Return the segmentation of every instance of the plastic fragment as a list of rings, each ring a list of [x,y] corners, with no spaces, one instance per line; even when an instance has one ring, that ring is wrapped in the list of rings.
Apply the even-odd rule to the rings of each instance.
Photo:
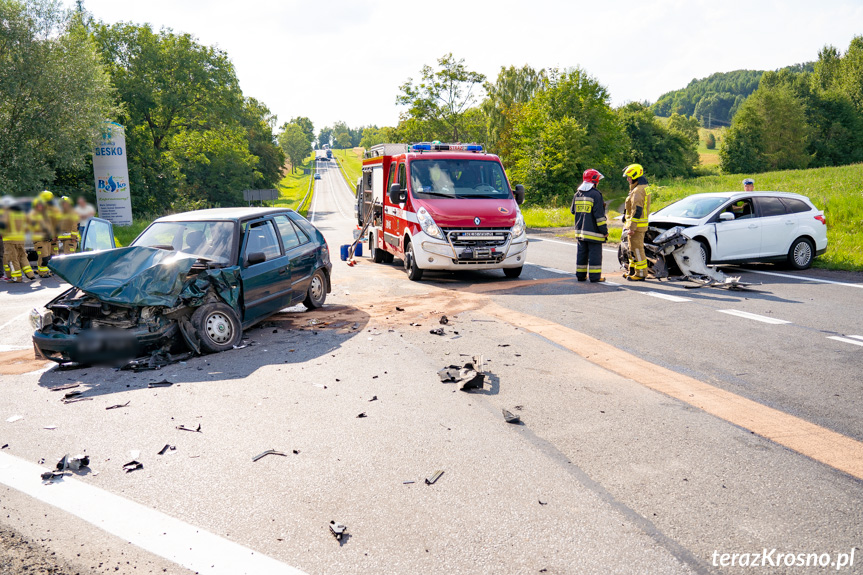
[[[176,426],[176,429],[185,431],[196,432],[201,433],[201,425],[199,424],[196,429],[189,428],[183,425]]]
[[[127,473],[137,470],[143,469],[143,464],[134,460],[130,462],[123,465],[123,470]]]
[[[338,523],[334,521],[330,521],[329,528],[331,533],[338,541],[342,541],[342,538],[345,533],[347,528],[344,524]]]
[[[173,382],[171,382],[166,379],[163,380],[158,382],[152,382],[148,383],[148,388],[167,387],[173,386]]]
[[[366,418],[367,416],[367,415],[364,411],[356,416],[358,418]]]
[[[376,395],[372,397],[369,401],[370,402],[378,400],[378,398]]]
[[[449,322],[449,320],[447,316],[446,315],[442,315],[439,321],[439,323],[443,325],[447,325]]]
[[[169,444],[165,444],[165,446],[156,454],[161,455],[163,455],[169,451],[177,450],[175,446]]]
[[[108,410],[116,409],[126,407],[130,404],[130,401],[128,401],[124,404],[119,404],[106,407],[105,409]]]
[[[441,336],[444,335],[444,329],[441,327],[437,328],[436,328],[429,331],[430,334],[437,335]]]
[[[434,472],[434,474],[430,477],[425,479],[425,484],[428,485],[432,485],[443,475],[444,471],[440,470]]]
[[[268,455],[286,456],[286,453],[279,452],[273,449],[269,449],[253,457],[251,461],[255,462],[259,460]]]
[[[512,424],[516,424],[521,423],[520,416],[514,414],[506,409],[501,409],[506,422]]]
[[[10,423],[16,422],[17,421],[23,419],[23,416],[17,415],[16,415],[9,417],[6,421]]]

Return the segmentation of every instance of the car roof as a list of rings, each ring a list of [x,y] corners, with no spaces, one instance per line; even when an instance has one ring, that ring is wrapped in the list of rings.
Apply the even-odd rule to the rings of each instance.
[[[786,192],[770,191],[755,191],[751,192],[739,191],[731,191],[727,192],[705,192],[693,194],[687,197],[698,196],[704,196],[728,198],[743,197],[782,197],[798,199],[809,200],[809,197],[799,194]]]
[[[236,221],[251,219],[268,215],[290,212],[294,210],[286,208],[248,207],[237,207],[233,208],[215,208],[191,211],[168,215],[157,219],[156,222],[191,221],[211,221],[215,220]]]

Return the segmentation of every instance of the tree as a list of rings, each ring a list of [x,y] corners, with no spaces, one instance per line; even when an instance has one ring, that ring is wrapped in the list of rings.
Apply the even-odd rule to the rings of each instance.
[[[371,126],[363,129],[362,133],[362,137],[358,145],[367,149],[375,145],[394,141],[393,128],[387,127],[379,128],[375,126]]]
[[[282,173],[286,158],[283,150],[276,142],[273,130],[276,118],[264,104],[253,98],[247,98],[240,121],[241,126],[246,130],[249,152],[258,158],[256,169],[258,175],[253,185],[254,189],[263,189],[270,188],[281,179]]]
[[[705,144],[707,149],[712,150],[716,148],[716,139],[713,133],[712,132],[708,132]]]
[[[288,124],[296,124],[301,128],[307,139],[310,143],[314,142],[315,137],[314,132],[314,127],[312,122],[309,118],[305,117],[297,117],[290,120],[291,121],[286,123],[282,126],[282,130]]]
[[[320,147],[332,145],[332,139],[333,131],[331,127],[325,127],[320,130],[318,137],[318,144]]]
[[[352,143],[350,134],[346,131],[342,131],[336,134],[335,141],[335,147],[338,149],[346,149],[351,147]]]
[[[665,127],[656,118],[650,109],[639,103],[630,103],[619,109],[618,114],[622,126],[629,140],[629,150],[626,156],[626,161],[643,165],[647,173],[662,178],[689,175],[697,158],[696,147],[698,141],[692,141],[688,136]]]
[[[450,139],[455,142],[461,141],[466,111],[476,103],[478,89],[486,78],[482,74],[468,70],[464,64],[464,59],[456,60],[451,52],[438,60],[438,70],[427,65],[422,68],[420,82],[415,85],[411,77],[400,88],[401,93],[396,100],[397,104],[409,107],[402,115],[402,120],[410,119],[429,124],[430,132],[443,136],[437,139]]]
[[[512,66],[508,68],[502,67],[494,84],[486,82],[484,87],[488,97],[483,102],[481,108],[487,119],[489,148],[496,151],[507,147],[508,142],[504,141],[499,144],[502,135],[509,133],[510,122],[508,117],[513,107],[527,103],[545,83],[547,79],[545,70],[537,71],[526,65],[521,68]]]
[[[300,126],[296,124],[286,124],[278,139],[279,143],[285,155],[289,160],[291,164],[291,172],[294,173],[296,167],[302,164],[305,159],[311,154],[312,148],[310,143],[307,138],[306,134]]]
[[[31,0],[25,3],[14,0],[0,0],[0,143],[0,189],[4,193],[28,194],[44,188],[53,182],[58,174],[84,170],[103,120],[115,116],[118,110],[114,103],[110,80],[99,60],[95,45],[89,37],[81,16],[61,9],[59,3],[48,0]]]

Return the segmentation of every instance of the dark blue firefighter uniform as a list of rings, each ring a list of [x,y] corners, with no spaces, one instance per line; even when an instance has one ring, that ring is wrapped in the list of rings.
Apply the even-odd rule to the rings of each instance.
[[[601,193],[595,186],[586,187],[591,184],[583,184],[575,194],[572,201],[571,212],[574,216],[575,236],[578,242],[576,269],[576,276],[579,281],[583,281],[589,277],[590,281],[599,281],[601,277],[602,265],[602,245],[606,240],[608,232],[603,197]]]

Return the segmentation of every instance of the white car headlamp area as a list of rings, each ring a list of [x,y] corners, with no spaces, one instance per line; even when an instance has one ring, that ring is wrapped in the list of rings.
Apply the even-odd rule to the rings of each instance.
[[[432,217],[424,207],[420,207],[417,213],[417,219],[423,231],[424,232],[431,237],[442,240],[445,240],[442,230],[437,225]]]
[[[523,216],[520,210],[518,210],[517,215],[516,221],[511,230],[513,240],[520,237],[524,235],[526,230],[525,223]]]

